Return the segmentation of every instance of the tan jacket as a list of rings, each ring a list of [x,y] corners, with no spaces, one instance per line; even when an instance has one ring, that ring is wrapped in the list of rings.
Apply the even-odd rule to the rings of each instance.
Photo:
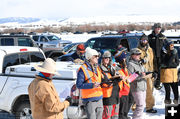
[[[165,69],[161,69],[160,78],[162,83],[171,83],[178,82],[177,72],[177,68],[167,68]]]
[[[152,49],[151,47],[150,49],[149,45],[147,49],[142,48],[139,44],[138,49],[140,50],[141,54],[141,59],[145,59],[146,61],[146,63],[142,65],[145,67],[145,68],[147,72],[151,72],[154,71],[154,66],[155,68],[154,63],[154,53]]]
[[[63,110],[69,106],[69,102],[68,101],[60,102],[60,99],[54,86],[51,80],[48,80],[38,76],[36,76],[36,77],[30,84],[28,88],[30,102],[33,119],[63,119]]]

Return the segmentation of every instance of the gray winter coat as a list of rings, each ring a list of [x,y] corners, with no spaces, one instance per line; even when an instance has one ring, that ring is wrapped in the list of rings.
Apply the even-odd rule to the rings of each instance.
[[[146,79],[142,78],[140,77],[142,76],[140,76],[134,80],[131,84],[131,90],[132,92],[141,91],[146,91],[147,87],[146,83]],[[141,66],[141,63],[132,59],[130,59],[127,65],[127,67],[129,71],[130,74],[131,72],[131,74],[135,72],[138,72],[140,74],[143,72],[146,72],[145,68],[144,68],[142,64]]]

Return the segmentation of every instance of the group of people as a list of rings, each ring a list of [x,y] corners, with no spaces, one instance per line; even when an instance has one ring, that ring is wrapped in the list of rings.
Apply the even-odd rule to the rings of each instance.
[[[161,89],[160,82],[162,82],[165,88],[165,97],[164,104],[171,104],[170,93],[170,86],[172,89],[174,94],[174,98],[173,103],[178,105],[178,100],[179,96],[178,89],[177,66],[179,65],[179,61],[177,51],[174,47],[173,42],[167,40],[165,36],[161,32],[161,24],[157,23],[154,24],[152,33],[148,36],[142,35],[139,41],[138,47],[131,49],[129,57],[126,52],[127,49],[122,46],[118,46],[115,54],[113,54],[107,50],[102,52],[101,55],[94,49],[88,47],[85,49],[83,45],[78,46],[77,50],[74,54],[77,58],[79,57],[82,64],[77,73],[77,77],[76,84],[77,88],[80,89],[80,96],[82,100],[88,119],[129,119],[128,113],[131,108],[133,111],[132,119],[142,119],[143,115],[144,107],[147,113],[157,113],[157,111],[153,108],[155,104],[155,99],[153,95],[154,81],[156,82],[154,86],[158,89]],[[36,77],[36,79],[32,81],[28,88],[31,107],[33,119],[50,119],[63,118],[62,111],[70,105],[72,101],[71,97],[67,97],[64,102],[60,102],[58,95],[52,83],[52,75],[58,75],[55,69],[55,63],[51,58],[47,58],[41,66],[35,66],[35,69],[39,71],[39,73]],[[79,62],[79,60],[71,58],[71,60],[75,62]]]

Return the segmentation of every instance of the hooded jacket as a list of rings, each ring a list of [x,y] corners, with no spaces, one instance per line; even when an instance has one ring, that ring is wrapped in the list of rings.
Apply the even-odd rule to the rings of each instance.
[[[36,77],[30,84],[28,88],[29,97],[30,101],[31,108],[33,119],[63,119],[63,113],[64,109],[68,107],[69,106],[69,102],[68,101],[60,102],[60,99],[56,90],[51,80],[46,79],[39,76],[36,76]]]

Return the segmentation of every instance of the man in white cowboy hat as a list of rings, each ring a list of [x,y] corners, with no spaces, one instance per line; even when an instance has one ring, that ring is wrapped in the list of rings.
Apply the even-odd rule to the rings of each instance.
[[[64,102],[60,102],[60,100],[56,90],[52,82],[52,77],[55,75],[59,75],[57,71],[56,73],[56,65],[55,61],[50,58],[47,58],[42,65],[38,66],[39,65],[34,66],[34,67],[39,73],[36,77],[30,84],[28,88],[30,102],[33,119],[63,119],[63,110],[69,106],[71,102],[71,98],[69,97],[68,96]]]

